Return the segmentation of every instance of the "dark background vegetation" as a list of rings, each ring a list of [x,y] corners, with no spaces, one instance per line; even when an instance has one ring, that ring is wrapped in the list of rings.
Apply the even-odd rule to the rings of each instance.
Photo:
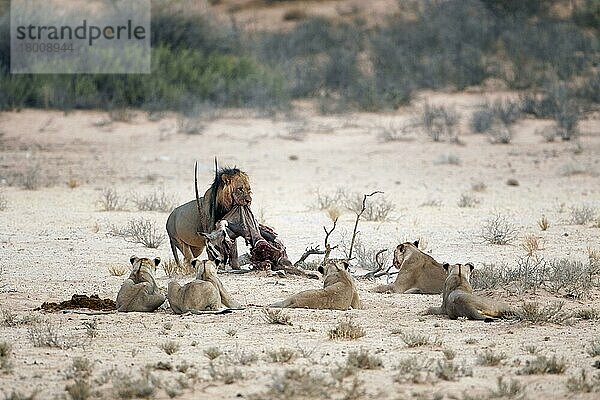
[[[554,5],[565,0],[447,0],[415,2],[407,13],[396,13],[377,25],[369,24],[358,15],[352,21],[300,16],[298,23],[290,30],[271,32],[250,32],[223,18],[208,14],[185,13],[153,3],[152,24],[152,73],[148,75],[81,74],[77,75],[10,75],[10,51],[8,1],[0,1],[0,110],[30,107],[61,109],[90,108],[109,109],[131,107],[152,110],[164,109],[184,112],[199,103],[220,107],[241,107],[279,109],[289,107],[290,100],[297,98],[315,98],[323,112],[340,112],[352,110],[374,111],[394,108],[409,101],[417,89],[459,90],[494,79],[504,82],[507,88],[523,91],[523,111],[541,116],[552,116],[564,110],[566,103],[572,112],[584,111],[600,101],[599,51],[600,47],[600,0],[574,1],[575,7],[566,15],[559,16],[553,10]]]

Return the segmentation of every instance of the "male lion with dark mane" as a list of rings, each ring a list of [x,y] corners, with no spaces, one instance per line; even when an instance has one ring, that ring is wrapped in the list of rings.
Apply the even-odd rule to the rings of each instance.
[[[198,196],[197,177],[197,170],[195,178],[196,199],[179,206],[172,211],[167,220],[166,227],[169,237],[171,248],[176,262],[180,266],[177,249],[183,254],[185,262],[189,264],[193,258],[200,256],[206,245],[206,239],[201,233],[214,231],[217,220],[221,220],[234,206],[246,206],[251,204],[251,190],[248,175],[240,170],[235,168],[223,168],[216,171],[215,178],[212,184],[202,197]],[[239,268],[237,257],[237,249],[234,243],[232,251],[231,268]]]

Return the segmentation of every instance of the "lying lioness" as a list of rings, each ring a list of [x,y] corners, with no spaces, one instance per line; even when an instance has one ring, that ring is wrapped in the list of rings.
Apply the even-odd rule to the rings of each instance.
[[[514,310],[506,304],[479,296],[473,294],[473,290],[470,284],[470,275],[474,268],[471,263],[454,265],[444,264],[444,268],[448,271],[448,276],[445,282],[442,306],[429,308],[425,314],[431,314],[446,315],[451,319],[455,319],[459,317],[464,317],[475,320],[489,320],[515,315]]]
[[[160,262],[160,258],[156,258],[152,260],[148,258],[139,258],[133,255],[130,259],[133,269],[128,279],[122,285],[118,293],[116,301],[117,310],[126,312],[131,311],[150,312],[154,311],[164,303],[165,297],[158,287],[153,276]]]
[[[324,285],[323,289],[317,289],[307,290],[294,295],[280,302],[272,304],[271,307],[303,308],[322,309],[347,310],[351,308],[358,309],[362,307],[356,286],[353,278],[347,270],[349,266],[348,262],[344,260],[329,261],[324,268],[319,266],[319,272],[323,273],[324,277]]]
[[[447,274],[443,266],[427,254],[418,249],[418,240],[413,243],[408,242],[398,245],[394,252],[394,257],[393,264],[399,271],[396,279],[394,283],[375,287],[372,291],[380,293],[388,292],[392,293],[433,294],[442,293]]]
[[[240,304],[236,302],[226,290],[217,275],[215,262],[208,260],[201,261],[196,258],[191,261],[192,266],[197,269],[196,281],[195,280],[181,287],[176,281],[171,281],[168,286],[168,292],[167,296],[170,306],[174,313],[179,314],[196,311],[215,311],[225,307],[230,308],[240,308]]]

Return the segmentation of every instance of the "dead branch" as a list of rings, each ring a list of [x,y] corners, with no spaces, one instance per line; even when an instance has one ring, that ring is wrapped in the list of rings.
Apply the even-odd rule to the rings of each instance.
[[[377,265],[377,269],[370,272],[366,274],[361,276],[361,278],[368,279],[372,279],[377,276],[375,275],[384,269],[383,263],[384,262],[380,260],[379,256],[388,251],[388,249],[381,249],[376,253],[375,257],[375,261]],[[386,271],[382,275],[386,274],[392,266],[389,266]]]
[[[370,197],[376,194],[382,194],[385,192],[379,191],[375,191],[371,193],[363,195],[362,206],[360,212],[356,212],[356,218],[352,237],[349,251],[348,255],[348,259],[352,259],[352,253],[355,240],[357,233],[358,224],[360,219],[366,208],[366,203],[367,197]]]
[[[323,228],[324,229],[326,236],[325,234],[324,245],[325,247],[324,256],[323,260],[322,265],[326,264],[329,258],[330,254],[333,249],[337,248],[337,245],[332,247],[329,243],[329,238],[332,232],[335,230],[339,216],[338,218],[337,216],[333,222],[333,226],[329,231],[324,225]]]
[[[294,264],[294,266],[297,266],[303,262],[311,255],[320,255],[325,254],[325,251],[320,249],[321,248],[317,245],[318,246],[307,247],[305,251],[299,259]]]

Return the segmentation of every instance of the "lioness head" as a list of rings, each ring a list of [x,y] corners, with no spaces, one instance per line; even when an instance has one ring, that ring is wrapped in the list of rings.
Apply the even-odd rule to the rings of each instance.
[[[140,258],[134,255],[130,257],[130,263],[132,264],[133,268],[129,278],[133,280],[135,283],[146,282],[153,282],[153,276],[156,271],[156,267],[160,264],[161,259],[157,257],[153,259],[145,258],[146,257]]]
[[[339,271],[348,271],[350,265],[347,260],[338,259],[336,260],[329,260],[325,266],[319,266],[318,271],[325,277],[330,274],[335,273]]]
[[[203,280],[208,280],[208,278],[212,276],[216,276],[217,272],[216,266],[214,262],[210,260],[200,260],[197,258],[191,260],[191,264],[196,270],[196,279]]]
[[[217,203],[222,206],[225,210],[230,210],[232,207],[237,205],[242,206],[250,205],[252,200],[252,193],[248,175],[236,168],[225,168],[220,170],[217,176],[218,182]]]
[[[398,245],[395,250],[394,253],[393,266],[399,269],[404,261],[406,259],[416,252],[419,252],[418,248],[419,244],[419,240],[412,242],[406,242]]]
[[[451,265],[446,263],[442,266],[448,273],[448,280],[452,277],[458,277],[463,279],[470,283],[470,278],[471,274],[475,267],[470,263],[462,264],[457,264]]]

